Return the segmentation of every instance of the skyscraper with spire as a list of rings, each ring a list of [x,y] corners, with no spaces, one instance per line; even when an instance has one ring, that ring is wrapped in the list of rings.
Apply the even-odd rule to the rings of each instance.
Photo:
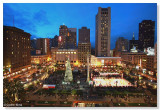
[[[129,50],[133,48],[134,45],[136,48],[137,49],[139,49],[139,40],[135,40],[135,36],[133,31],[132,41],[131,39],[129,42]]]
[[[132,40],[135,40],[134,33],[133,31],[133,35]]]

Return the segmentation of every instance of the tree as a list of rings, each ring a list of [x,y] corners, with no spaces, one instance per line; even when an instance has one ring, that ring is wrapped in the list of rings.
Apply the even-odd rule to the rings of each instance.
[[[26,93],[24,89],[23,85],[20,81],[19,79],[15,79],[11,81],[8,81],[6,78],[4,81],[4,102],[5,104],[8,103],[23,102],[25,98],[25,93]]]

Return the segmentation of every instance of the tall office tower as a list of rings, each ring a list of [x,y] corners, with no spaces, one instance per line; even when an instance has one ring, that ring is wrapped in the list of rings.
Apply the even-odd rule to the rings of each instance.
[[[135,49],[139,49],[138,45],[139,47],[139,40],[135,40],[134,33],[133,34],[132,40],[129,41],[129,49],[130,51],[133,47],[133,46],[137,48]]]
[[[128,51],[128,48],[129,44],[128,39],[126,39],[123,37],[119,37],[116,42],[116,50],[119,51]]]
[[[140,23],[139,24],[139,37],[140,45],[139,43],[140,48],[139,49],[143,51],[145,49],[143,48],[154,47],[154,42],[155,28],[155,21],[149,20],[144,20]]]
[[[58,44],[58,48],[63,49],[70,49],[75,48],[76,42],[76,28],[68,28],[67,26],[63,25],[61,25],[59,29],[59,33]]]
[[[5,26],[3,26],[3,62],[4,76],[7,73],[13,73],[12,75],[16,74],[13,72],[17,72],[20,73],[22,71],[26,70],[30,67],[31,63],[30,45],[30,37],[31,35],[29,33],[25,32],[22,30],[15,27]]]
[[[49,43],[49,39],[47,38],[39,38],[38,40],[37,38],[37,43],[36,44],[37,50],[40,50],[42,55],[46,55],[50,56],[51,52],[50,53]]]
[[[106,8],[103,8],[99,7],[98,12],[96,16],[96,35],[95,39],[96,37],[95,42],[95,55],[97,56],[106,57],[110,56],[110,40],[111,24],[111,9],[110,7]]]
[[[77,46],[77,28],[69,28],[70,36],[71,34],[71,39],[72,39],[70,43],[71,43],[71,48],[76,48]]]
[[[59,29],[59,33],[58,42],[58,48],[62,49],[65,48],[66,44],[66,37],[69,36],[69,32],[67,26],[63,25],[61,25]]]
[[[79,35],[78,50],[78,60],[81,66],[82,65],[87,65],[87,55],[89,55],[89,62],[90,60],[91,50],[90,35],[90,29],[87,29],[87,27],[81,27],[83,28],[79,29]]]

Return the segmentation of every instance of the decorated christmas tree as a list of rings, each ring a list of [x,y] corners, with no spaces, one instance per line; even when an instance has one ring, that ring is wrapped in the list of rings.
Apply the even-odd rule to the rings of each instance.
[[[67,59],[69,60],[67,60],[65,65],[66,67],[65,75],[64,80],[66,82],[71,82],[73,79],[73,77],[70,63],[69,58]]]

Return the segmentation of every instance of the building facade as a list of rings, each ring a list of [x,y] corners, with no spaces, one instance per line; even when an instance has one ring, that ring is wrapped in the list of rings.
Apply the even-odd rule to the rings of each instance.
[[[91,50],[90,35],[90,29],[87,29],[87,27],[81,27],[83,28],[79,29],[79,35],[78,50],[78,60],[80,65],[85,65],[86,67],[87,63],[87,56],[89,56],[89,63],[90,61]]]
[[[140,23],[139,24],[139,40],[140,44],[139,47],[140,45],[139,49],[143,51],[145,49],[143,48],[154,47],[154,43],[155,29],[155,21],[149,20],[144,20]]]
[[[58,48],[61,49],[72,49],[76,48],[76,36],[77,38],[76,33],[76,28],[68,28],[67,26],[63,25],[61,25],[59,29],[58,45]]]
[[[128,39],[126,39],[123,37],[119,37],[116,42],[116,50],[119,51],[128,51],[128,48],[129,44]]]
[[[50,41],[49,40],[51,39],[45,38],[39,38],[37,39],[36,48],[37,50],[41,50],[41,55],[46,55],[50,56],[51,52],[50,54],[50,45],[49,47]]]
[[[91,67],[102,67],[108,69],[114,69],[116,66],[121,64],[121,57],[97,57],[93,55],[91,55]]]
[[[79,29],[79,43],[90,43],[90,29],[87,29],[87,27],[81,27],[83,28]]]
[[[56,34],[53,39],[52,37],[50,40],[50,48],[53,47],[58,47],[58,36]]]
[[[89,61],[90,63],[91,51],[91,43],[78,43],[78,60],[80,65],[85,65],[86,67],[87,63],[87,54],[89,57]]]
[[[36,46],[37,38],[36,40],[35,38],[31,40],[31,55],[35,55],[36,53]]]
[[[69,28],[70,36],[71,34],[71,40],[72,38],[71,42],[68,42],[72,45],[69,47],[73,49],[77,47],[77,28]]]
[[[15,27],[5,26],[3,26],[3,58],[3,71],[4,75],[8,74],[12,75],[17,74],[30,68],[31,67],[31,63],[30,44],[30,37],[31,35],[23,30],[19,29]]]
[[[48,55],[32,55],[31,58],[31,64],[42,64],[47,62],[48,60]]]
[[[52,47],[51,49],[52,57],[52,63],[53,61],[56,65],[56,63],[62,66],[65,66],[65,63],[69,56],[69,59],[72,66],[78,66],[78,50],[76,49],[60,49]]]
[[[145,67],[144,66],[144,63],[142,63],[146,61],[146,54],[143,52],[123,52],[121,56],[123,62],[126,62],[126,64],[131,64],[135,66],[136,67],[137,66],[141,68]]]
[[[105,57],[110,56],[110,41],[111,25],[111,9],[110,7],[106,8],[103,8],[99,7],[98,10],[98,12],[96,16],[96,34],[95,39],[96,37],[95,42],[95,55],[101,57]]]
[[[154,47],[155,56],[154,57],[154,69],[157,73],[157,42]]]

